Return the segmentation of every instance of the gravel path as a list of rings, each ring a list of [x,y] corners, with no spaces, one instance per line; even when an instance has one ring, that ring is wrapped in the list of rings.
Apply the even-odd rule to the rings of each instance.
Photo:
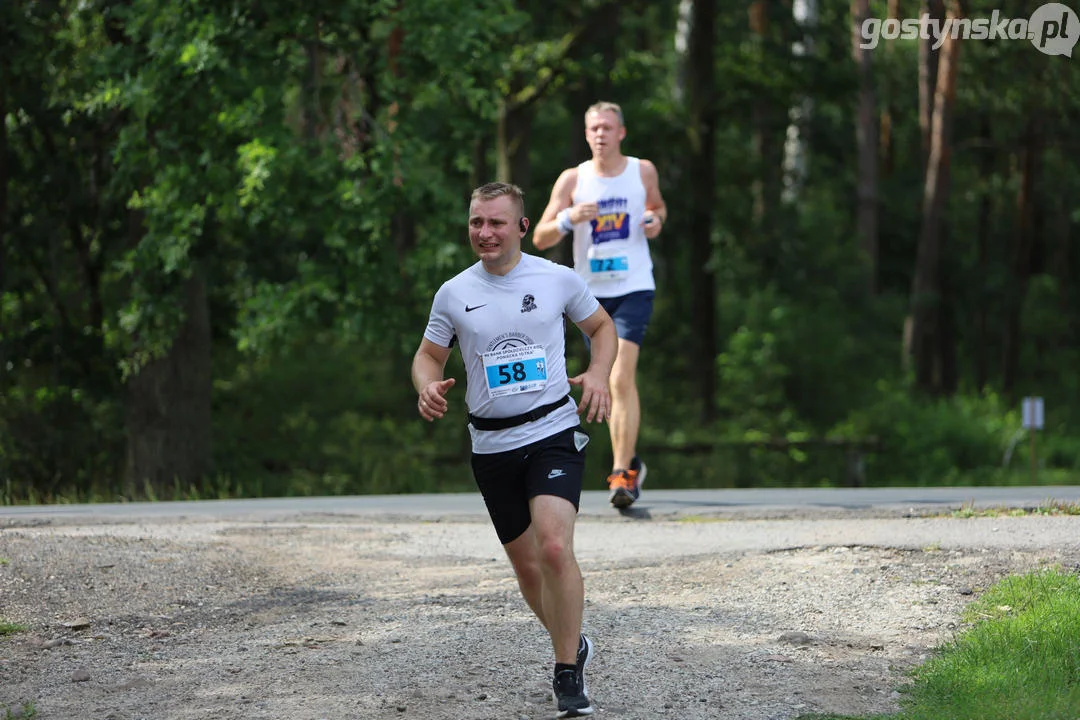
[[[40,719],[193,720],[381,718],[511,720],[554,717],[549,684],[551,649],[518,593],[514,578],[486,518],[394,519],[301,514],[271,518],[38,519],[0,518],[0,618],[27,625],[30,631],[0,639],[0,714],[33,701]],[[815,712],[866,713],[893,711],[906,671],[961,628],[961,608],[1004,575],[1053,564],[1080,566],[1080,517],[940,518],[818,512],[757,519],[731,514],[676,518],[581,517],[576,548],[586,578],[586,628],[598,646],[588,680],[601,717],[778,720]]]

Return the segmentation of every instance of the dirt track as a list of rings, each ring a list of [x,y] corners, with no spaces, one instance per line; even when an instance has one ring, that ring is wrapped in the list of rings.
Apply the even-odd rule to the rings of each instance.
[[[511,720],[553,717],[549,683],[551,649],[517,592],[516,584],[486,519],[391,520],[319,515],[270,519],[114,521],[0,519],[0,599],[0,617],[29,626],[30,631],[0,640],[0,713],[33,701],[39,718],[123,720],[382,718]],[[760,519],[718,516],[695,519],[581,518],[576,545],[587,585],[586,628],[598,647],[588,680],[601,717],[773,720],[814,712],[867,713],[893,710],[905,671],[957,630],[961,608],[1000,576],[1054,563],[1080,564],[1080,517],[934,518],[814,516]]]

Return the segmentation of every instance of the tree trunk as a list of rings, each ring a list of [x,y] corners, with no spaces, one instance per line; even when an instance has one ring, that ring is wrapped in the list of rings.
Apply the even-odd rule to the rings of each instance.
[[[757,176],[752,185],[753,206],[752,213],[754,228],[760,234],[773,210],[769,189],[770,159],[773,154],[774,137],[769,128],[769,103],[759,92],[751,108],[753,129],[752,144],[756,158],[758,169]],[[761,57],[767,52],[766,47],[769,25],[769,0],[753,0],[749,9],[749,19],[752,41],[756,51]]]
[[[504,101],[499,114],[497,144],[497,179],[501,182],[511,182],[523,188],[529,187],[531,180],[531,168],[529,160],[534,107],[534,103],[527,103],[520,105],[514,105]],[[521,88],[516,88],[511,94],[516,94]]]
[[[7,111],[7,89],[6,84],[0,91],[0,392],[6,391],[8,385],[7,350],[3,300],[6,289],[7,243],[7,227],[6,222],[8,211],[7,207],[9,176],[6,121]],[[6,76],[7,67],[0,67],[0,74]],[[1,64],[4,58],[0,57]]]
[[[938,37],[931,32],[930,37],[918,39],[918,79],[919,121],[921,140],[921,171],[924,182],[928,175],[928,168],[931,149],[932,127],[935,97],[938,80],[938,59],[940,51],[933,48]],[[902,344],[903,348],[902,359],[905,369],[910,369],[910,364],[915,359],[916,332],[925,332],[925,327],[915,328],[915,316],[910,312],[904,323]],[[928,15],[931,20],[943,20],[945,15],[944,0],[923,0],[920,15]],[[914,284],[918,284],[920,280],[919,273],[920,261],[917,256]],[[923,252],[921,239],[916,250],[917,255]]]
[[[590,18],[589,43],[585,46],[575,46],[575,55],[580,62],[599,51],[603,56],[603,68],[613,68],[621,56],[619,41],[623,3],[614,3],[603,11],[602,18],[599,22],[594,18]],[[582,85],[583,92],[588,96],[587,102],[575,111],[579,116],[583,116],[585,108],[598,101],[611,100],[614,87],[611,73],[605,72],[598,75],[592,74],[586,77]],[[583,134],[579,134],[578,142],[583,143]]]
[[[677,15],[674,45],[677,58],[677,64],[674,88],[674,99],[680,104],[685,103],[687,78],[690,67],[686,57],[689,47],[689,38],[693,14],[694,0],[679,0]]]
[[[1076,337],[1080,322],[1075,314],[1069,312],[1072,289],[1071,285],[1069,240],[1071,225],[1070,213],[1071,209],[1070,205],[1063,200],[1059,208],[1057,234],[1059,242],[1054,264],[1058,271],[1059,293],[1059,306],[1063,317],[1069,318],[1068,327],[1068,332],[1063,333],[1059,341],[1059,347],[1063,349],[1080,339]]]
[[[957,392],[959,385],[959,375],[957,353],[958,332],[956,322],[956,294],[953,281],[956,274],[953,262],[942,262],[940,277],[941,301],[936,314],[937,331],[935,365],[935,393],[946,396],[952,396]],[[942,226],[941,231],[943,239],[942,247],[948,244],[948,228]]]
[[[886,76],[882,81],[882,108],[880,114],[880,124],[879,150],[881,161],[881,168],[880,177],[886,178],[891,176],[894,168],[893,115],[894,102],[892,88]],[[899,16],[899,0],[888,0],[887,16],[889,20],[897,20]],[[886,40],[885,52],[890,66],[894,51],[894,41]]]
[[[416,224],[416,214],[406,209],[401,209],[394,213],[391,220],[391,233],[397,257],[403,260],[415,249],[417,239]],[[405,39],[405,31],[401,23],[395,23],[387,39],[387,58],[389,73],[396,78],[401,78],[401,70],[398,62]],[[388,106],[388,131],[392,136],[397,128],[398,117],[401,107],[400,97]],[[405,182],[401,167],[400,154],[395,147],[394,186],[401,188]],[[403,4],[403,0],[399,0],[395,12],[399,12]]]
[[[975,310],[976,340],[975,358],[976,368],[976,387],[981,395],[989,380],[988,327],[988,295],[990,224],[993,209],[990,182],[994,164],[989,113],[984,112],[981,117],[979,135],[979,185],[981,193],[976,229],[976,238],[978,258],[978,299]]]
[[[784,145],[783,170],[781,200],[784,204],[793,204],[798,202],[808,173],[808,159],[809,151],[806,138],[814,107],[813,99],[805,94],[797,97],[788,112],[789,123],[787,127]],[[797,32],[801,32],[801,37],[792,44],[791,51],[793,58],[806,58],[812,54],[818,15],[817,0],[795,0],[792,6],[792,13]]]
[[[691,154],[690,175],[693,179],[687,237],[691,245],[692,326],[694,335],[697,339],[694,366],[700,374],[699,386],[703,400],[702,417],[705,423],[715,420],[717,412],[716,371],[717,342],[715,276],[712,267],[712,233],[715,202],[715,167],[717,118],[714,63],[716,0],[695,0],[689,42],[688,92],[689,118],[688,131]]]
[[[355,127],[356,137],[355,142],[358,153],[364,154],[374,146],[379,129],[377,125],[379,114],[383,106],[382,87],[379,82],[379,46],[372,38],[372,26],[368,23],[361,23],[360,28],[362,43],[367,48],[366,52],[350,59],[355,65],[355,71],[359,78],[358,97],[359,115],[356,119]]]
[[[867,293],[872,296],[878,294],[878,271],[879,259],[878,236],[878,205],[877,128],[875,123],[877,104],[874,88],[871,61],[871,50],[860,48],[862,22],[870,16],[869,0],[852,0],[852,52],[858,67],[859,87],[859,105],[856,133],[858,158],[857,207],[857,234],[865,258],[867,275]]]
[[[164,357],[150,361],[129,382],[128,413],[128,457],[126,485],[130,496],[147,485],[160,495],[175,483],[185,487],[206,477],[212,469],[211,400],[212,385],[211,338],[206,276],[197,266],[183,289],[185,319],[172,346]]]
[[[942,289],[941,284],[942,218],[949,185],[951,150],[951,131],[960,39],[946,36],[940,51],[931,125],[930,148],[925,179],[921,226],[911,298],[907,352],[914,362],[916,386],[925,392],[938,393],[943,390],[941,359],[941,335]],[[960,17],[956,3],[950,3],[949,17]]]
[[[307,70],[300,88],[302,99],[301,105],[302,121],[302,134],[305,139],[312,143],[309,152],[315,153],[314,142],[321,136],[325,129],[325,119],[321,108],[322,62],[318,32],[318,23],[316,23],[316,37],[304,47],[307,60]]]
[[[478,134],[474,141],[472,170],[470,174],[470,189],[477,187],[489,181],[489,170],[487,153],[491,136],[485,132]]]
[[[922,142],[922,151],[923,173],[925,177],[931,149],[936,87],[939,77],[938,66],[940,50],[932,49],[937,40],[931,30],[931,38],[919,40],[919,120]],[[922,14],[928,14],[931,19],[940,21],[945,18],[944,0],[923,0]]]
[[[1012,253],[1012,290],[1007,295],[1007,304],[1003,343],[1002,389],[1007,397],[1012,397],[1019,373],[1021,337],[1021,315],[1032,271],[1037,240],[1036,231],[1037,202],[1035,193],[1042,142],[1041,123],[1033,112],[1025,131],[1020,185],[1017,197],[1017,224]]]

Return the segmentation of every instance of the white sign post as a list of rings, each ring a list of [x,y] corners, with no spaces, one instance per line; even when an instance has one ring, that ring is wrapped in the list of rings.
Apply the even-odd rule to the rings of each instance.
[[[1044,426],[1044,401],[1042,397],[1027,397],[1023,399],[1022,408],[1023,428],[1028,429],[1031,440],[1031,471],[1032,485],[1036,484],[1037,464],[1036,439],[1037,434]]]

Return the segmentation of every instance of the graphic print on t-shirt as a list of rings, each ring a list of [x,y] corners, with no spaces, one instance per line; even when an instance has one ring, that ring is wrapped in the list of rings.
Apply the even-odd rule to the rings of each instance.
[[[624,279],[630,271],[629,259],[626,244],[630,236],[630,226],[629,203],[626,198],[618,197],[599,200],[598,205],[598,217],[592,221],[592,242],[588,252],[589,268],[593,280],[615,281]]]
[[[630,233],[630,219],[628,211],[629,203],[626,198],[609,198],[598,201],[598,217],[591,221],[593,245],[620,240],[628,240]]]
[[[546,350],[543,345],[534,343],[528,336],[520,333],[506,333],[494,339],[482,355],[489,397],[493,398],[521,393],[541,391],[547,386],[547,363]]]

